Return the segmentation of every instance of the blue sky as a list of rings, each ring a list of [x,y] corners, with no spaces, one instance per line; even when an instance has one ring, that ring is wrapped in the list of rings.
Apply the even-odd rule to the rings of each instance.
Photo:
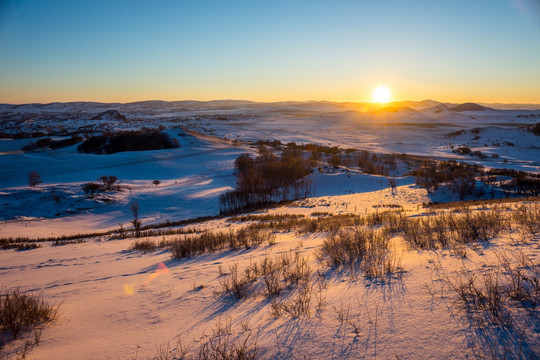
[[[517,102],[540,102],[540,0],[368,1],[203,1],[0,1],[0,102],[105,101],[131,101],[151,99],[175,100],[186,99],[244,99],[260,101],[301,100],[361,101],[369,99],[371,90],[380,83],[391,87],[395,99],[419,100],[429,98],[442,101]]]

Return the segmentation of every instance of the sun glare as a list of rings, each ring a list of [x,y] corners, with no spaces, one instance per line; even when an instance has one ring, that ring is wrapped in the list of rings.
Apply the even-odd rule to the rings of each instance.
[[[371,100],[372,102],[381,103],[386,103],[390,101],[391,101],[391,92],[390,88],[386,86],[380,85],[373,90]]]

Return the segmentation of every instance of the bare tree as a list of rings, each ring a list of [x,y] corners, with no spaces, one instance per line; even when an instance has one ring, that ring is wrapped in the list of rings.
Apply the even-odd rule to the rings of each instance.
[[[397,193],[396,188],[396,182],[395,178],[392,178],[388,179],[388,184],[391,189],[391,194],[394,195]]]
[[[134,200],[136,201],[132,201],[130,205],[130,209],[133,215],[133,218],[132,223],[134,226],[136,237],[140,237],[140,234],[141,222],[139,219],[139,206],[138,201]]]
[[[161,182],[162,181],[155,179],[157,180],[152,181],[153,184],[157,187]]]
[[[28,182],[29,186],[33,187],[41,183],[42,183],[41,177],[40,176],[37,172],[33,171],[28,174]]]
[[[82,188],[86,195],[89,197],[93,198],[99,192],[101,188],[99,184],[90,182],[92,183],[86,183],[82,185]]]
[[[102,181],[103,185],[103,189],[106,191],[110,191],[113,190],[114,186],[118,179],[116,176],[107,176],[103,175],[105,176],[101,176],[98,180]]]

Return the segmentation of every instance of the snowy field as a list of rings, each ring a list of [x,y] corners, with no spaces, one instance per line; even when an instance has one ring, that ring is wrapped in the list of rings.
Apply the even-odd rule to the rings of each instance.
[[[340,224],[336,229],[314,229],[302,231],[300,222],[283,228],[269,226],[258,231],[264,240],[257,244],[200,252],[188,258],[173,257],[169,244],[209,232],[231,233],[266,221],[247,218],[218,217],[184,226],[162,226],[163,233],[134,238],[130,205],[137,201],[143,226],[219,215],[218,196],[236,187],[234,160],[243,153],[257,154],[256,140],[307,143],[361,149],[384,154],[399,153],[465,161],[491,168],[505,168],[540,174],[540,140],[525,127],[540,122],[539,106],[494,108],[472,111],[452,111],[453,105],[427,101],[380,109],[367,105],[318,102],[272,104],[222,101],[218,102],[147,102],[128,104],[79,103],[40,105],[0,105],[0,131],[5,136],[16,133],[43,133],[34,138],[0,139],[0,237],[44,238],[96,233],[60,247],[47,240],[34,250],[0,250],[0,286],[42,294],[45,300],[59,305],[59,320],[43,328],[39,345],[30,350],[30,359],[115,359],[178,358],[187,346],[188,359],[204,347],[209,355],[213,348],[229,349],[242,343],[262,359],[451,359],[497,358],[532,359],[540,358],[540,320],[535,300],[539,300],[540,288],[533,281],[540,275],[539,212],[537,200],[471,206],[473,217],[494,210],[503,216],[501,230],[485,239],[459,243],[450,230],[448,243],[425,249],[411,243],[410,227],[386,232],[392,219],[369,225]],[[394,175],[396,186],[393,192],[386,176],[364,173],[353,168],[321,166],[308,176],[312,189],[311,197],[255,212],[259,216],[312,220],[343,217],[367,218],[389,211],[404,222],[426,221],[437,213],[470,216],[463,208],[434,210],[424,204],[459,200],[457,195],[443,189],[430,193],[415,185],[415,177],[405,175],[400,163]],[[144,128],[160,129],[179,142],[178,149],[120,152],[107,155],[78,153],[76,144],[65,148],[22,151],[24,146],[44,138],[65,139],[76,133],[94,134]],[[370,227],[389,239],[384,252],[392,268],[384,275],[368,276],[364,270],[347,266],[330,266],[322,250],[336,232]],[[265,289],[268,275],[253,275],[242,297],[224,290],[237,263],[240,276],[255,263],[286,256],[305,267],[302,278],[270,296]],[[486,317],[492,308],[473,308],[461,299],[458,289],[473,274],[480,288],[490,289],[484,278],[500,280],[500,317]],[[120,189],[89,198],[81,186],[102,176],[116,176]],[[25,337],[0,347],[0,359],[21,356]],[[108,109],[118,110],[127,120],[114,118],[90,119]],[[27,186],[29,172],[38,172],[43,182],[33,187]],[[158,247],[147,252],[133,248],[142,239]],[[484,155],[461,155],[452,150],[465,146]],[[517,281],[524,281],[523,297],[508,289]],[[522,205],[531,212],[528,221],[514,216]],[[294,313],[302,299],[304,310]]]

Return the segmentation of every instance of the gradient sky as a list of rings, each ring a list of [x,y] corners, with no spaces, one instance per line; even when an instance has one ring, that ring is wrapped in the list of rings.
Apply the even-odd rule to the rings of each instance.
[[[391,87],[395,100],[420,100],[428,98],[449,102],[465,102],[540,103],[540,0],[412,0],[328,1],[232,0],[152,1],[0,0],[0,102],[17,103],[65,101],[125,102],[150,99],[179,100],[243,99],[259,101],[303,100],[368,101],[372,89],[381,83]]]

